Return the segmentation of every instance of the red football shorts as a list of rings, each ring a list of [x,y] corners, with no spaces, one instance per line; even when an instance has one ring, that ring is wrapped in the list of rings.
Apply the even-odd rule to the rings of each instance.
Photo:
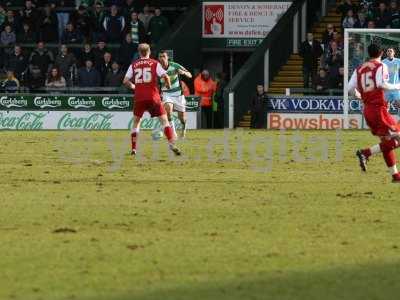
[[[136,101],[134,104],[134,115],[141,118],[146,110],[151,116],[152,117],[158,117],[162,115],[166,114],[165,108],[164,107],[161,102],[162,101],[156,101],[150,100],[152,101]]]
[[[366,122],[370,129],[373,135],[380,136],[388,136],[392,132],[400,132],[400,126],[392,115],[388,112],[387,107],[383,106],[378,106],[366,105],[364,108],[364,115]]]

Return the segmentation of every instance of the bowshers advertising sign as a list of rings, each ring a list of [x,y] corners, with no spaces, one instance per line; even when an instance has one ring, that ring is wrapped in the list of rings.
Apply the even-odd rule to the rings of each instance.
[[[301,96],[297,97],[289,96],[272,96],[268,98],[269,102],[267,121],[267,128],[272,129],[340,129],[344,127],[343,106],[343,98],[332,96]],[[361,113],[362,109],[361,102],[355,99],[349,100],[349,127],[352,129],[364,129],[368,128]],[[397,114],[397,110],[392,106],[390,110],[392,114]]]
[[[220,47],[256,47],[265,38],[275,25],[279,19],[287,10],[291,6],[291,1],[282,1],[276,2],[270,1],[266,2],[254,1],[232,2],[226,1],[205,1],[202,8],[203,12],[203,31],[204,47],[208,44],[213,44]],[[207,39],[214,39],[214,41],[207,41]]]

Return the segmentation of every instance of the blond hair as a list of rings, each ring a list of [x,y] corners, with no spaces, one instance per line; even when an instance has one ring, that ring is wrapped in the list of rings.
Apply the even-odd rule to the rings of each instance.
[[[146,43],[140,43],[138,47],[138,51],[141,57],[145,57],[149,55],[150,55],[150,45]]]

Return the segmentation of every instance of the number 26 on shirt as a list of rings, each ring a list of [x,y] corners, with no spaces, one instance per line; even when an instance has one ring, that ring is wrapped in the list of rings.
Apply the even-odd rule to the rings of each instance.
[[[135,83],[148,83],[152,82],[152,77],[151,68],[147,67],[146,68],[140,69],[135,69]]]

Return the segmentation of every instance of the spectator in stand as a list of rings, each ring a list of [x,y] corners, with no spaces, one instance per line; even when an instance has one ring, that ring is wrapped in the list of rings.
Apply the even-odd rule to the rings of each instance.
[[[143,12],[139,14],[138,18],[141,20],[144,25],[146,33],[149,29],[149,25],[151,20],[154,16],[154,14],[152,14],[148,5],[145,5],[143,9]]]
[[[144,26],[142,22],[138,19],[138,15],[136,12],[132,12],[130,17],[130,21],[127,25],[126,28],[126,33],[131,35],[132,40],[135,45],[137,45],[135,47],[136,49],[140,42],[141,43],[145,42],[145,38],[146,34]]]
[[[100,2],[96,2],[94,5],[94,9],[93,9],[91,14],[92,34],[92,39],[96,42],[101,39],[105,39],[104,29],[103,27],[103,23],[105,16],[105,14],[103,6]]]
[[[19,21],[15,15],[14,11],[8,9],[6,18],[3,24],[3,28],[4,27],[8,25],[11,26],[13,31],[16,32],[18,32],[20,28],[20,24]]]
[[[14,75],[14,71],[12,70],[7,70],[6,74],[6,78],[2,83],[1,85],[5,92],[8,93],[16,93],[18,90],[20,86],[20,84],[18,80]]]
[[[79,59],[79,67],[84,67],[86,62],[87,61],[89,60],[93,62],[95,61],[95,56],[93,52],[92,48],[90,44],[85,44],[83,49],[78,57]]]
[[[256,93],[253,97],[251,103],[251,128],[258,129],[263,128],[264,126],[264,120],[265,120],[264,116],[266,101],[266,95],[263,84],[259,84],[256,88]]]
[[[61,40],[63,44],[78,44],[82,43],[83,39],[83,38],[80,32],[76,29],[72,23],[68,23],[62,37],[62,40]]]
[[[125,0],[122,5],[122,11],[126,20],[129,20],[132,12],[138,12],[142,10],[138,7],[138,5],[137,1],[133,0]]]
[[[376,28],[375,22],[371,20],[372,21],[368,21],[368,23],[367,28],[372,29]]]
[[[99,87],[101,83],[101,80],[100,75],[97,70],[93,67],[93,62],[89,60],[88,59],[85,63],[85,67],[80,68],[78,72],[78,83],[79,87]]]
[[[340,66],[339,70],[339,74],[333,76],[329,75],[329,87],[332,89],[341,89],[342,91],[343,87],[344,70],[343,66]]]
[[[329,80],[325,69],[322,68],[321,67],[317,76],[314,81],[314,89],[318,92],[322,92],[326,91],[329,87]]]
[[[201,98],[200,102],[202,113],[202,119],[201,123],[203,128],[212,128],[212,98],[216,90],[216,84],[212,79],[210,75],[208,70],[204,70],[195,78],[194,83],[195,95],[200,96]]]
[[[39,37],[42,41],[47,42],[54,43],[58,41],[58,22],[56,14],[51,8],[52,7],[48,4],[47,4],[44,9],[43,14],[40,20],[39,25],[40,23],[39,29],[40,27],[40,37]]]
[[[26,2],[25,0],[25,5],[24,9],[20,12],[22,18],[22,22],[29,24],[32,29],[36,31],[38,28],[38,22],[40,19],[40,15],[38,11],[33,7],[33,4],[31,0],[27,0]]]
[[[390,6],[391,21],[390,26],[392,28],[400,28],[400,15],[398,7],[397,1],[391,1]]]
[[[331,43],[329,56],[328,57],[326,61],[326,63],[328,67],[329,73],[331,77],[338,77],[339,75],[339,69],[343,64],[343,56],[340,50],[338,50],[337,45],[335,41],[332,41]]]
[[[50,70],[54,61],[53,53],[49,50],[46,49],[45,46],[44,42],[40,41],[39,41],[37,45],[37,47],[31,54],[29,60],[29,68],[31,72],[35,66],[36,67],[40,70],[41,75],[42,79]]]
[[[5,22],[6,16],[6,11],[1,3],[0,4],[0,27],[1,29],[4,22]]]
[[[156,44],[167,31],[168,31],[169,27],[169,23],[166,17],[161,14],[162,13],[160,8],[156,8],[155,11],[155,16],[150,20],[149,24],[148,33],[150,36],[151,43]]]
[[[0,38],[0,42],[2,46],[6,47],[8,48],[4,48],[4,53],[6,57],[12,54],[14,50],[14,46],[16,42],[16,36],[12,29],[10,25],[6,25],[4,28],[4,31],[1,32]]]
[[[343,28],[354,28],[355,25],[357,20],[354,16],[353,10],[349,9],[346,16],[343,20],[342,25]]]
[[[368,24],[367,20],[364,14],[360,12],[359,14],[358,12],[358,18],[355,24],[354,23],[354,28],[367,28]]]
[[[72,74],[73,74],[72,70],[76,63],[76,59],[74,55],[71,53],[69,53],[69,48],[65,45],[61,45],[59,53],[56,58],[55,61],[55,65],[58,69],[60,75],[64,77],[68,86],[71,85],[72,81]]]
[[[118,62],[114,61],[111,66],[111,69],[107,74],[105,78],[104,85],[106,87],[121,87],[125,73],[120,69],[120,64],[119,66]]]
[[[124,71],[126,71],[129,67],[134,59],[138,58],[138,54],[137,49],[138,45],[134,43],[133,42],[132,37],[130,33],[129,33],[125,35],[125,40],[122,44],[119,50],[118,55],[118,60]]]
[[[353,1],[351,0],[343,0],[343,1],[337,8],[337,12],[341,14],[342,16],[342,22],[345,17],[346,17],[349,10],[352,10],[353,12],[357,12],[357,6],[351,2]]]
[[[96,48],[93,49],[94,59],[94,64],[95,66],[99,66],[102,64],[104,56],[105,53],[108,52],[106,48],[106,43],[103,41],[99,41],[97,44]]]
[[[335,29],[333,25],[334,24],[328,23],[325,32],[323,33],[322,42],[325,48],[330,43],[333,38],[333,34],[335,31]]]
[[[339,51],[343,51],[344,47],[344,42],[342,36],[337,32],[335,32],[333,36],[333,41],[335,41],[337,46],[337,48]]]
[[[41,71],[38,66],[33,65],[30,67],[29,74],[28,88],[32,91],[38,90],[43,88],[45,83],[45,76]]]
[[[80,5],[77,10],[73,13],[70,20],[74,25],[74,27],[87,39],[91,38],[90,37],[90,33],[91,21],[85,6],[81,5]]]
[[[36,33],[32,31],[29,25],[30,24],[24,23],[22,29],[17,35],[17,42],[19,43],[23,43],[32,44],[37,42],[37,38]]]
[[[112,56],[111,53],[107,52],[106,52],[103,57],[103,61],[102,61],[101,65],[97,65],[96,67],[100,74],[101,80],[101,85],[104,85],[105,78],[109,71],[111,71],[112,60]]]
[[[69,3],[69,2],[74,0],[61,0],[59,1],[58,2],[57,12],[58,28],[58,35],[60,42],[61,40],[66,26],[70,20],[70,15],[68,10],[66,9],[69,7],[73,7],[74,5],[73,3]]]
[[[300,49],[299,53],[303,60],[303,71],[304,89],[309,87],[310,76],[312,80],[316,76],[318,65],[318,59],[323,55],[323,50],[319,42],[315,40],[311,32],[307,34],[307,40],[302,43]]]
[[[66,81],[64,77],[61,74],[58,68],[57,67],[53,67],[50,72],[47,79],[46,78],[45,86],[48,88],[65,88],[66,86]]]
[[[360,5],[360,9],[358,13],[360,14],[360,13],[364,15],[367,21],[369,20],[373,20],[374,18],[374,13],[372,9],[372,4],[369,4],[369,2],[362,2]]]
[[[6,70],[13,70],[17,79],[21,82],[23,78],[27,71],[28,66],[28,62],[27,58],[23,55],[21,46],[17,45],[14,47],[14,51],[8,58],[5,62],[5,66],[4,66]]]
[[[126,25],[124,17],[118,14],[118,7],[114,4],[111,8],[110,15],[106,16],[103,22],[103,25],[105,32],[107,40],[110,43],[119,43],[121,40],[122,34]]]
[[[380,2],[379,5],[378,10],[375,17],[375,24],[376,28],[387,28],[390,26],[391,20],[391,13],[387,10],[386,5],[384,2]]]

